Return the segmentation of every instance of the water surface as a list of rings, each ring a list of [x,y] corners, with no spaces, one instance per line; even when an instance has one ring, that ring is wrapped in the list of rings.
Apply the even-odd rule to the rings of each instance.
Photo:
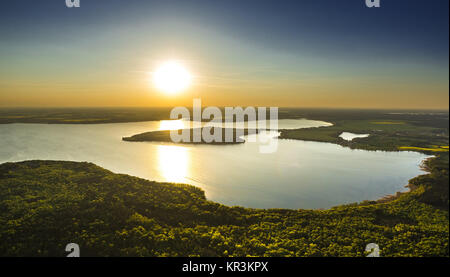
[[[338,136],[344,139],[344,140],[351,141],[356,138],[364,138],[369,137],[369,134],[357,134],[348,132],[344,132],[342,133]]]
[[[139,142],[124,142],[121,137],[154,130],[178,128],[180,123],[172,121],[148,122],[84,125],[8,124],[0,126],[0,163],[35,159],[85,161],[91,162],[117,173],[124,173],[152,180],[188,183],[198,186],[205,190],[207,198],[224,204],[258,208],[327,208],[338,204],[378,199],[386,195],[405,190],[404,186],[410,178],[422,173],[419,166],[425,155],[413,152],[391,152],[352,150],[335,144],[289,140],[278,140],[278,150],[271,154],[260,154],[258,142],[222,146],[204,145],[176,145],[168,143]],[[279,129],[325,126],[323,122],[316,122],[308,120],[279,120]]]

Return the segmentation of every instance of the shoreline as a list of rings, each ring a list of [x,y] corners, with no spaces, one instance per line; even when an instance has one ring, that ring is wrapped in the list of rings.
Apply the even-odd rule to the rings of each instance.
[[[238,205],[229,205],[216,201],[210,199],[206,197],[206,191],[203,189],[195,185],[187,183],[170,182],[158,181],[133,175],[125,173],[118,173],[97,164],[93,162],[85,161],[60,160],[30,159],[15,161],[11,161],[0,163],[0,165],[10,164],[14,164],[32,162],[38,161],[39,162],[49,162],[64,163],[68,162],[73,163],[88,163],[97,166],[114,174],[127,176],[140,179],[145,181],[158,183],[161,184],[165,184],[180,185],[191,186],[195,188],[200,190],[205,195],[205,199],[208,201],[229,207],[238,207],[246,209],[255,210],[267,211],[268,210],[279,210],[296,211],[300,210],[305,211],[328,211],[336,208],[354,204],[358,206],[368,201],[370,205],[377,204],[388,203],[393,201],[397,199],[401,196],[415,191],[418,187],[413,185],[409,182],[410,181],[420,176],[430,174],[430,172],[428,169],[424,169],[425,174],[420,174],[409,179],[408,184],[403,187],[408,188],[408,190],[404,192],[397,191],[395,194],[389,194],[382,197],[374,200],[369,200],[365,199],[357,202],[343,203],[326,208],[280,208],[276,207],[266,208],[257,208]],[[437,158],[437,155],[432,157],[424,158],[423,163],[429,160]]]
[[[405,187],[408,190],[404,192],[398,191],[394,194],[390,194],[386,195],[379,199],[375,200],[378,203],[387,203],[395,200],[399,198],[400,196],[413,192],[419,188],[419,187],[411,183],[410,181],[420,176],[422,176],[430,174],[431,172],[425,165],[426,162],[430,162],[434,159],[438,158],[438,156],[434,155],[433,156],[425,158],[424,158],[419,166],[424,172],[424,174],[421,174],[409,179],[408,184],[405,185]],[[410,152],[414,152],[416,151],[412,151]]]
[[[369,149],[356,145],[352,145],[351,143],[339,138],[335,141],[327,141],[308,139],[285,138],[281,137],[283,131],[289,131],[315,129],[327,129],[327,128],[339,125],[337,121],[326,121],[322,119],[318,119],[317,121],[324,122],[331,124],[330,126],[324,126],[295,129],[278,129],[280,135],[275,139],[298,140],[308,142],[330,143],[338,145],[342,147],[348,148],[356,150],[390,152],[408,152],[419,153],[427,155],[432,154],[426,151],[414,150],[412,149],[407,151],[398,149],[393,149],[389,148],[385,149],[380,148],[376,149]],[[415,191],[418,187],[411,184],[411,180],[420,176],[430,174],[430,170],[423,165],[428,161],[437,158],[439,154],[433,153],[435,154],[424,158],[419,166],[424,172],[424,174],[420,174],[409,179],[404,186],[408,191],[398,191],[392,194],[385,195],[377,199],[371,200],[364,199],[357,202],[349,203],[348,204],[342,203],[328,208],[306,209],[301,210],[328,210],[337,207],[350,204],[360,204],[364,202],[386,203],[394,200],[405,194]],[[78,123],[69,124],[65,123],[18,123],[21,124],[52,124],[81,125],[104,124],[118,124],[138,122],[157,122],[161,120],[146,120],[144,121],[118,122],[102,123],[92,123],[88,124]],[[173,143],[182,145],[187,144],[194,145],[201,144],[218,146],[219,145],[229,145],[245,143],[245,139],[244,141],[227,143],[206,143],[202,142],[194,143]],[[164,139],[162,140],[153,140],[158,143],[169,142]],[[170,131],[159,131],[147,132],[150,133],[171,132]],[[315,119],[303,118],[298,119],[317,120]],[[126,136],[121,139],[127,142]],[[147,140],[133,140],[136,141],[149,141]],[[269,208],[273,210],[278,208]]]

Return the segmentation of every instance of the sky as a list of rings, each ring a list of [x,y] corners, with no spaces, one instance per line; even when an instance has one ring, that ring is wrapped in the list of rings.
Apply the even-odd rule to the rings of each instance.
[[[381,8],[367,8],[364,0],[287,0],[277,1],[255,0],[196,0],[81,0],[81,8],[67,8],[64,0],[4,0],[0,7],[0,107],[66,107],[137,106],[142,107],[165,106],[192,106],[192,98],[201,98],[204,106],[251,106],[416,109],[449,109],[449,0],[381,0]],[[177,59],[193,76],[192,85],[185,91],[170,95],[155,89],[150,77],[162,62]]]

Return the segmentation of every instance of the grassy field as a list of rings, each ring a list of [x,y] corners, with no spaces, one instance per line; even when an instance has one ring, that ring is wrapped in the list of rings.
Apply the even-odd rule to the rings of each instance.
[[[448,141],[449,135],[448,126],[429,126],[426,121],[419,122],[418,120],[414,121],[378,121],[375,119],[367,119],[363,120],[355,119],[350,120],[337,120],[333,121],[334,125],[330,127],[325,127],[290,130],[281,130],[280,139],[293,139],[335,143],[355,149],[396,151],[405,150],[412,151],[410,150],[429,153],[434,152],[444,152],[448,151]],[[347,141],[338,136],[343,132],[349,132],[359,134],[370,134],[365,138],[356,138],[351,141]]]
[[[138,122],[141,121],[148,121],[169,119],[170,112],[171,108],[0,108],[0,124],[17,123],[33,123],[56,124],[88,124],[111,123]]]
[[[444,146],[430,148],[412,147],[406,146],[402,146],[397,149],[402,150],[407,150],[416,151],[433,152],[449,152],[448,147]]]

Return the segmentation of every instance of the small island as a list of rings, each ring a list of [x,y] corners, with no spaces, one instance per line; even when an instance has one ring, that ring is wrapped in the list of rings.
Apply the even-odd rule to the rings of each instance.
[[[211,128],[207,127],[209,130],[205,128],[179,129],[181,130],[166,130],[146,132],[128,137],[123,137],[122,140],[132,142],[167,142],[185,144],[204,144],[221,145],[238,144],[245,143],[245,140],[241,136],[245,136],[259,133],[259,130],[255,129],[244,129],[218,128],[220,127]],[[221,139],[217,141],[207,142],[202,135],[199,141],[194,141],[193,138],[196,131],[198,135],[204,132],[209,132],[213,134],[218,131],[220,136],[221,134]],[[177,131],[180,135],[184,132],[189,131],[189,140],[187,141],[174,142],[171,137],[171,131]],[[232,132],[232,141],[225,141],[226,134]]]

